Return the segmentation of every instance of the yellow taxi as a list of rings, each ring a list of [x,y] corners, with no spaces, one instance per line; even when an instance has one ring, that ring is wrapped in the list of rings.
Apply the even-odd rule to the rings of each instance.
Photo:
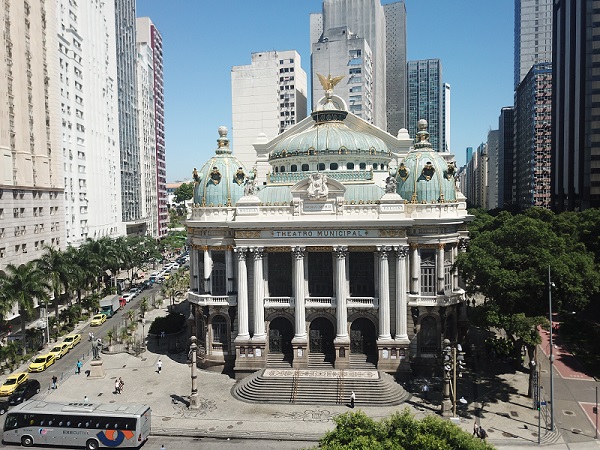
[[[57,344],[53,347],[49,353],[49,354],[54,355],[56,359],[60,359],[63,356],[69,352],[70,348],[68,343],[63,342],[58,344]]]
[[[19,386],[25,382],[28,378],[28,372],[22,372],[20,373],[16,373],[9,375],[4,383],[0,387],[0,396],[7,396],[13,393],[17,388]]]
[[[69,345],[69,349],[71,349],[81,341],[81,335],[79,334],[72,334],[67,336],[66,336],[63,341],[64,343],[68,343]]]
[[[92,326],[99,326],[105,322],[107,316],[104,314],[97,314],[92,317],[92,320],[90,324]]]
[[[36,357],[30,365],[28,371],[31,372],[42,372],[54,363],[56,359],[55,355],[51,354],[44,354]]]

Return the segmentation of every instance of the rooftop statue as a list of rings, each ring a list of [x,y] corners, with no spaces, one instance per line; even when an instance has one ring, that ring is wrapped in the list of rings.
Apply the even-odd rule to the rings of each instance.
[[[326,92],[327,93],[328,91],[332,93],[334,87],[344,78],[343,74],[342,76],[332,77],[330,73],[327,78],[324,75],[317,73],[317,75],[323,88]]]

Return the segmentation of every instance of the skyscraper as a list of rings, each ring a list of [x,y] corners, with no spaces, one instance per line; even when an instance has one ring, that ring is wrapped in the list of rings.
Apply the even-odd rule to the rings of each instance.
[[[236,157],[250,170],[256,159],[256,153],[253,146],[261,132],[270,140],[307,116],[307,75],[301,67],[300,55],[294,50],[282,51],[257,52],[252,54],[252,61],[250,65],[234,66],[231,71],[233,140]]]
[[[439,59],[408,61],[407,107],[408,111],[408,131],[410,136],[415,136],[417,131],[417,122],[421,119],[426,119],[429,125],[430,141],[435,151],[446,151],[443,144],[444,132],[444,123],[443,114],[445,110],[444,103],[444,90],[442,80],[442,67]]]
[[[121,211],[118,120],[114,10],[114,2],[73,2],[66,0],[58,1],[56,31],[59,37],[57,51],[54,55],[58,60],[61,100],[60,106],[62,129],[62,152],[64,159],[64,184],[65,188],[64,207],[64,220],[67,244],[77,247],[88,238],[115,237],[124,233]]]
[[[513,120],[514,114],[514,107],[503,107],[500,114],[499,121],[498,163],[498,207],[503,208],[513,203],[512,199],[514,182],[513,168],[514,156],[514,124]]]
[[[137,116],[138,112],[136,63],[137,59],[135,21],[135,0],[115,0],[115,21],[117,68],[117,75],[120,149],[122,217],[127,227],[127,234],[143,234],[145,226],[140,220],[142,216],[141,207],[141,196],[140,157]]]
[[[515,0],[514,55],[514,85],[515,89],[529,71],[534,64],[552,61],[552,20],[553,0]]]
[[[552,126],[553,170],[552,175],[553,205],[556,210],[579,210],[596,207],[600,207],[600,172],[599,168],[600,154],[600,104],[597,99],[600,98],[600,68],[597,61],[598,49],[597,44],[600,39],[600,2],[596,0],[555,0],[553,64],[553,109]]]
[[[9,263],[17,265],[41,257],[43,245],[51,245],[61,248],[65,246],[64,208],[63,149],[61,143],[60,91],[56,53],[59,46],[56,33],[56,3],[51,1],[41,2],[5,1],[0,4],[1,29],[0,40],[0,101],[0,271]],[[18,313],[17,308],[3,316],[8,321]]]
[[[489,130],[487,138],[488,161],[487,168],[488,173],[487,176],[488,183],[487,196],[487,207],[490,209],[498,208],[499,204],[498,196],[499,172],[499,130]]]
[[[379,127],[396,135],[399,129],[406,126],[403,122],[403,108],[405,108],[405,90],[406,33],[405,29],[406,15],[404,1],[382,6],[379,0],[324,0],[322,12],[311,14],[310,19],[312,95],[312,105],[316,104],[323,94],[316,73],[335,76],[346,75],[336,89],[336,94],[348,103],[350,111]],[[388,54],[391,60],[388,66],[386,59]],[[393,122],[388,125],[388,115]],[[391,107],[386,107],[389,100]]]
[[[148,225],[148,235],[157,238],[166,236],[168,220],[166,182],[164,107],[163,56],[162,38],[157,28],[147,16],[136,20],[136,39],[138,51],[138,97],[144,95],[144,99],[138,99],[138,109],[142,190],[144,210],[141,215],[146,218]]]

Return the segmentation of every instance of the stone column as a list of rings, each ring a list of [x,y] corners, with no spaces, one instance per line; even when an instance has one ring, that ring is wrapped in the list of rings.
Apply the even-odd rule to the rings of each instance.
[[[439,296],[440,295],[444,294],[445,282],[445,269],[444,265],[445,253],[445,245],[439,242],[436,255],[436,261],[437,283],[436,290]]]
[[[410,244],[411,254],[410,259],[411,279],[411,283],[410,292],[413,294],[420,294],[420,276],[421,264],[419,251],[418,244],[414,243]]]
[[[250,249],[254,256],[254,263],[253,265],[254,271],[254,332],[253,339],[260,340],[265,340],[264,307],[264,291],[263,268],[263,254],[264,248],[260,247],[254,247]]]
[[[193,292],[197,292],[198,286],[197,287],[198,281],[198,270],[196,258],[197,256],[197,250],[193,246],[190,250],[190,288]]]
[[[246,260],[247,247],[236,247],[233,251],[237,253],[238,261],[238,290],[237,294],[238,314],[238,335],[235,340],[249,339],[248,316],[248,286]]]
[[[408,321],[407,310],[408,299],[407,292],[407,281],[406,258],[408,255],[408,246],[400,246],[395,247],[396,255],[396,330],[395,339],[407,343],[409,342],[407,332],[407,319]]]
[[[228,246],[225,254],[226,274],[227,280],[226,285],[227,295],[231,294],[234,290],[234,286],[233,285],[234,281],[233,274],[233,253],[232,248]]]
[[[391,339],[390,328],[390,309],[389,286],[389,272],[388,257],[392,247],[382,246],[377,246],[379,261],[379,340],[387,340]]]
[[[346,246],[339,246],[333,248],[336,258],[336,289],[337,303],[336,307],[337,325],[337,334],[336,339],[343,338],[348,338],[347,325],[347,304],[346,289],[346,259],[348,254],[348,250]]]
[[[458,242],[457,255],[458,257],[458,253],[462,253],[466,252],[468,245],[468,241],[470,241],[466,238],[460,238]],[[455,289],[463,288],[464,290],[464,283],[461,277],[459,276],[458,271],[456,271],[457,283],[455,287]]]
[[[212,260],[210,252],[208,246],[203,246],[204,254],[204,288],[206,293],[212,294],[211,278],[212,268]]]
[[[294,267],[294,283],[295,309],[295,338],[307,338],[306,328],[305,307],[305,288],[304,269],[305,247],[293,247]]]

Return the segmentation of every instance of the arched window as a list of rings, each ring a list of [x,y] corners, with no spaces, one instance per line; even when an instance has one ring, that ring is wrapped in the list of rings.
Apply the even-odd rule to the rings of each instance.
[[[292,166],[291,164],[290,171],[293,172],[297,172],[297,165],[293,164]]]
[[[317,170],[321,171],[325,170],[325,164],[323,163],[319,163],[317,166]]]
[[[419,351],[421,355],[426,354],[437,354],[439,351],[437,322],[434,317],[428,316],[422,319],[420,323],[419,340]]]
[[[350,162],[346,165],[347,170],[353,170],[354,168],[354,163]]]
[[[378,169],[378,164],[376,163],[373,164],[373,169],[376,170]]]
[[[278,173],[278,167],[275,167],[274,169],[275,173]]]
[[[280,166],[280,172],[285,172],[285,166]]]
[[[359,166],[360,170],[365,170],[366,168],[366,163],[360,163]]]
[[[330,170],[337,170],[338,168],[338,164],[336,163],[330,163]]]
[[[223,348],[225,348],[227,341],[227,322],[226,318],[220,315],[215,315],[212,320],[212,337],[213,343],[219,343],[223,344]]]
[[[301,168],[303,172],[308,171],[309,171],[309,164],[302,164]]]

